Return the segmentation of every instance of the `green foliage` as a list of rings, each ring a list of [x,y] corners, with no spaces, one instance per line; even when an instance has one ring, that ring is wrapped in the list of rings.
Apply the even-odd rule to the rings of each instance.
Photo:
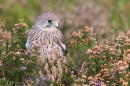
[[[1,56],[0,61],[0,73],[1,85],[4,84],[2,85],[8,86],[12,86],[12,84],[21,84],[27,81],[24,81],[25,79],[30,77],[33,76],[34,72],[33,74],[35,68],[38,64],[37,63],[37,59],[35,55],[34,56],[30,56],[28,52],[27,50],[26,52],[25,46],[26,34],[28,27],[26,24],[21,21],[19,22],[21,23],[15,24],[15,28],[13,28],[14,32],[12,34],[8,32],[2,32],[2,29],[0,33],[1,33],[0,52],[1,52],[0,55]],[[37,54],[38,56],[38,53]]]
[[[12,81],[8,81],[4,79],[0,79],[0,85],[9,86],[13,86],[14,84],[14,82]]]
[[[73,86],[74,82],[74,78],[70,77],[68,74],[64,73],[63,74],[62,78],[63,78],[62,82],[63,82],[70,86]]]

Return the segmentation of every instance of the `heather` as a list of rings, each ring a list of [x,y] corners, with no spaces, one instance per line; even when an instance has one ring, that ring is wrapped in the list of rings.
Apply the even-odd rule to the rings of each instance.
[[[119,31],[116,36],[115,41],[109,41],[106,39],[102,40],[101,42],[97,42],[96,35],[96,33],[94,33],[92,28],[84,27],[86,28],[79,30],[81,31],[75,31],[71,34],[70,39],[68,42],[68,46],[69,52],[70,57],[66,57],[67,59],[71,58],[75,61],[72,62],[68,60],[67,65],[67,72],[62,72],[62,75],[58,75],[60,70],[64,67],[64,62],[61,62],[57,61],[57,64],[49,66],[49,65],[53,63],[47,62],[49,61],[45,62],[44,63],[40,61],[39,52],[36,50],[40,47],[35,46],[31,53],[26,50],[25,48],[26,36],[28,29],[27,23],[23,23],[23,20],[19,20],[21,21],[17,24],[15,24],[14,28],[11,28],[15,31],[12,33],[1,30],[0,33],[1,33],[0,38],[0,53],[1,51],[0,57],[1,55],[0,62],[0,70],[1,68],[0,75],[0,84],[3,85],[11,86],[16,85],[35,85],[35,81],[31,77],[36,74],[42,74],[42,71],[46,71],[46,73],[51,75],[52,80],[47,82],[48,85],[55,85],[57,86],[66,84],[68,85],[77,86],[84,85],[82,86],[89,85],[102,86],[111,85],[116,86],[114,85],[119,85],[128,86],[130,82],[130,73],[129,69],[130,55],[130,32],[126,33]],[[57,70],[54,69],[60,68]]]

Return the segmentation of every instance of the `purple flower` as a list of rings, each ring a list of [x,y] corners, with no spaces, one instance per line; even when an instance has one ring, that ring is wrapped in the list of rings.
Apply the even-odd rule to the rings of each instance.
[[[24,66],[23,65],[20,69],[24,71],[25,69],[26,71],[26,67]]]
[[[43,46],[38,46],[39,49],[43,48],[41,47]]]
[[[95,86],[101,86],[101,82],[96,82]]]
[[[125,70],[121,69],[119,71],[120,73],[124,73],[122,72]]]

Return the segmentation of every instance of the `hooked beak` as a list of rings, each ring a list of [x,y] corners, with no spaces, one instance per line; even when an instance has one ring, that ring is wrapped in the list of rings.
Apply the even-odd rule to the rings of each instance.
[[[58,26],[58,22],[55,22],[53,23],[56,28],[58,29],[59,25]]]

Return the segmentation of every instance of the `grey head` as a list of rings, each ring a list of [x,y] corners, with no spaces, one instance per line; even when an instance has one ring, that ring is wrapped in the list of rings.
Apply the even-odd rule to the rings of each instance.
[[[59,19],[54,13],[48,12],[49,13],[44,13],[37,17],[32,27],[32,29],[34,28],[37,29],[35,28],[39,29],[42,29],[50,27],[54,27],[58,29]]]

